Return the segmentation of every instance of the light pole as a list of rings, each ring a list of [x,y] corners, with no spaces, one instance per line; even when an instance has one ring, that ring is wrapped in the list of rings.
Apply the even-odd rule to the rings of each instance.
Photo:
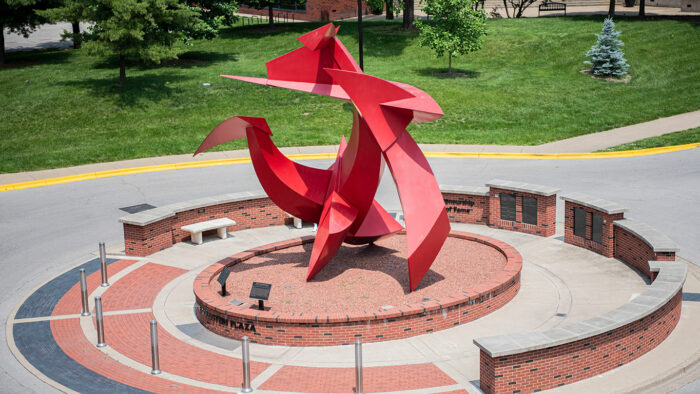
[[[361,70],[364,70],[363,63],[363,47],[362,24],[362,0],[358,0],[357,13],[358,11],[358,30],[359,52],[359,63]]]

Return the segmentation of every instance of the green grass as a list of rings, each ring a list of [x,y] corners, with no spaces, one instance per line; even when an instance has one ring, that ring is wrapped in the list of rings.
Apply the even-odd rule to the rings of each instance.
[[[295,38],[320,24],[283,25],[271,30],[265,27],[238,27],[227,30],[217,40],[198,42],[174,64],[163,66],[132,65],[127,69],[128,85],[122,88],[115,85],[119,75],[115,60],[90,57],[80,50],[8,53],[9,62],[37,63],[32,66],[0,69],[0,172],[13,172],[135,158],[193,152],[212,128],[230,116],[241,115],[267,117],[278,146],[337,144],[341,134],[348,134],[351,124],[350,106],[329,98],[219,78],[219,73],[265,77],[265,62],[301,46]],[[401,31],[399,22],[371,22],[365,24],[365,71],[379,77],[415,85],[433,96],[446,113],[439,121],[409,126],[409,130],[420,143],[503,144],[534,145],[700,109],[700,23],[683,20],[640,20],[619,18],[617,22],[632,77],[630,83],[610,83],[582,74],[584,55],[601,29],[602,17],[569,17],[488,20],[488,36],[481,51],[453,60],[456,70],[468,74],[470,78],[449,79],[432,76],[446,70],[447,58],[436,59],[429,49],[417,47],[417,33]],[[341,23],[340,39],[357,56],[356,23]],[[218,149],[244,148],[246,141],[234,141]]]
[[[660,136],[652,137],[624,144],[619,145],[602,150],[602,152],[609,151],[618,151],[644,149],[687,144],[696,143],[700,142],[700,127],[691,129],[665,134]]]

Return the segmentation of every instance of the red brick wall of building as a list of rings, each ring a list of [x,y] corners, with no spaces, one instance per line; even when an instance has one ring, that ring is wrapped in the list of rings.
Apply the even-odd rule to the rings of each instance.
[[[124,239],[127,256],[146,256],[170,247],[175,243],[190,239],[190,233],[182,231],[181,227],[189,224],[226,217],[235,221],[237,225],[228,227],[227,231],[232,231],[285,224],[288,217],[286,213],[279,208],[268,198],[263,198],[237,202],[221,204],[179,212],[175,216],[158,221],[145,226],[140,226],[124,223]],[[214,230],[208,233],[215,233]]]
[[[635,268],[652,280],[654,276],[650,271],[648,261],[675,261],[675,252],[665,252],[655,253],[651,247],[641,239],[626,230],[619,227],[614,227],[614,245],[615,243],[614,257],[626,263]]]
[[[316,21],[331,21],[349,18],[357,16],[357,2],[352,0],[342,0],[338,1],[324,0],[308,0],[306,4],[306,11],[295,11],[276,9],[273,10],[276,19],[278,14],[282,16],[287,14],[290,21],[293,14],[295,20]],[[239,12],[245,14],[250,14],[268,16],[270,11],[267,8],[259,10],[258,9],[241,6]],[[369,14],[369,11],[363,1],[363,14]]]
[[[582,340],[554,347],[501,357],[492,358],[482,350],[480,354],[480,388],[487,393],[529,393],[561,386],[592,377],[621,366],[643,355],[665,340],[675,327],[680,317],[683,291],[679,291],[667,304],[649,316],[611,331]]]
[[[489,203],[490,214],[489,217],[489,227],[520,232],[547,237],[554,235],[556,230],[556,195],[544,196],[534,194],[496,188],[490,188]],[[500,193],[512,194],[516,194],[516,221],[511,221],[501,220],[500,215]],[[523,196],[525,196],[537,198],[537,225],[522,223],[522,206]]]
[[[623,219],[623,213],[609,214],[578,204],[566,200],[565,205],[565,242],[582,248],[587,249],[607,257],[613,257],[614,253],[614,236],[613,221]],[[574,234],[574,208],[583,208],[587,213],[586,226],[586,238],[580,237]],[[601,215],[604,221],[602,235],[602,244],[592,240],[592,215],[589,213],[595,213]]]

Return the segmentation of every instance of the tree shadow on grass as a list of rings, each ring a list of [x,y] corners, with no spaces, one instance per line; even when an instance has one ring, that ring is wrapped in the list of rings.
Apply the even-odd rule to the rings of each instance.
[[[127,61],[127,77],[130,69],[143,70],[157,69],[178,68],[187,69],[197,67],[207,67],[220,62],[237,62],[239,57],[237,52],[225,53],[210,51],[189,51],[179,55],[177,59],[161,62],[160,64],[152,63],[148,63],[131,59]],[[94,69],[114,69],[118,74],[119,64],[119,58],[115,55],[102,58],[92,65]]]
[[[127,72],[127,83],[123,86],[119,86],[118,81],[118,71],[113,78],[88,78],[77,80],[62,82],[60,83],[69,86],[77,86],[88,90],[92,96],[110,100],[120,107],[138,107],[148,103],[158,102],[164,100],[181,93],[181,89],[176,87],[169,86],[170,83],[184,80],[188,78],[173,72],[135,76],[128,76],[128,69]]]
[[[70,50],[47,49],[47,50],[20,51],[14,52],[7,52],[5,55],[5,64],[0,66],[0,69],[8,69],[26,67],[38,65],[45,65],[62,64],[68,61],[72,54]]]
[[[479,77],[481,73],[478,71],[469,70],[454,68],[452,69],[453,75],[448,75],[448,67],[425,67],[427,68],[417,69],[418,75],[439,78],[444,78],[448,79],[455,78],[463,78],[474,79]]]

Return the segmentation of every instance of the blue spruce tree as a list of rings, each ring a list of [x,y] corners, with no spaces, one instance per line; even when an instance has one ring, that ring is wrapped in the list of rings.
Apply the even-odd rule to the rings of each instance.
[[[592,73],[597,76],[611,76],[620,77],[626,74],[629,67],[620,47],[624,45],[618,38],[621,33],[615,31],[615,26],[612,18],[606,18],[603,25],[602,34],[596,34],[598,41],[585,55],[591,58],[590,62],[585,60],[584,64],[591,66]]]

